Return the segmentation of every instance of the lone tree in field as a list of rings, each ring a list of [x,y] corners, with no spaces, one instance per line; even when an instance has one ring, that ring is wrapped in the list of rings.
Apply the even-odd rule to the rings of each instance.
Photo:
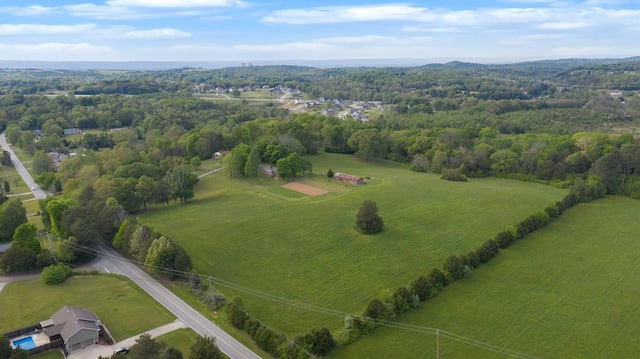
[[[367,234],[375,234],[381,231],[383,227],[383,222],[382,218],[378,214],[378,208],[375,202],[369,200],[365,200],[362,205],[357,215],[356,222],[357,227],[362,233]]]

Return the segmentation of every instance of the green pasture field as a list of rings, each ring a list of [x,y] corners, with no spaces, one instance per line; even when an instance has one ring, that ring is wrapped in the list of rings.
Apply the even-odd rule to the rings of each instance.
[[[139,214],[143,220],[177,241],[187,249],[198,272],[212,277],[215,284],[221,279],[232,282],[235,288],[222,284],[217,284],[219,290],[229,297],[236,294],[242,297],[248,310],[254,315],[287,334],[294,335],[322,326],[337,330],[342,324],[343,318],[315,312],[270,300],[259,294],[248,294],[241,286],[273,295],[286,302],[292,300],[354,314],[360,314],[368,302],[385,289],[394,290],[435,267],[440,267],[449,254],[469,252],[500,231],[565,196],[564,190],[537,184],[491,178],[473,179],[466,183],[441,180],[438,175],[411,172],[403,165],[387,161],[364,162],[345,155],[322,154],[311,157],[315,171],[301,182],[331,190],[329,194],[316,197],[305,196],[293,198],[272,189],[281,185],[282,181],[261,177],[255,180],[239,180],[222,173],[202,178],[196,188],[196,197],[185,205],[155,206],[147,213]],[[375,201],[385,222],[384,232],[375,236],[362,235],[354,228],[355,216],[362,202],[367,199]],[[330,168],[334,171],[375,178],[367,180],[368,184],[357,187],[319,176]]]
[[[244,99],[248,100],[248,101],[277,102],[280,96],[272,94],[267,90],[262,90],[256,91],[241,92],[239,98],[230,93],[222,94],[208,93],[204,94],[200,94],[194,95],[201,99],[211,100],[232,101],[240,101]]]
[[[402,316],[399,322],[423,327],[438,328],[523,354],[527,357],[554,358],[633,358],[640,354],[640,342],[637,338],[640,327],[640,279],[636,274],[640,269],[640,263],[637,259],[640,247],[637,235],[640,231],[640,201],[623,197],[608,197],[601,200],[577,206],[567,211],[561,218],[503,251],[492,262],[477,269],[470,278],[457,282],[419,308]],[[330,356],[336,358],[387,358],[392,357],[415,358],[436,357],[436,335],[391,328],[380,328],[374,333]],[[440,356],[446,358],[498,358],[507,357],[440,336]]]
[[[102,275],[95,276],[82,276],[71,278],[62,284],[56,285],[45,285],[41,279],[8,283],[0,293],[0,332],[6,332],[37,323],[48,318],[64,305],[73,305],[80,306],[95,312],[117,341],[125,339],[173,321],[175,317],[135,285],[127,279],[121,277]]]

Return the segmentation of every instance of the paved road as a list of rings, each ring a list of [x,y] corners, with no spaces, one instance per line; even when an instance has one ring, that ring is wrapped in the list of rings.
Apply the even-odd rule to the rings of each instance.
[[[260,357],[187,304],[138,267],[127,260],[111,248],[101,244],[97,250],[100,254],[97,260],[92,263],[99,270],[123,275],[128,277],[141,288],[171,312],[188,327],[201,335],[215,336],[218,347],[231,359],[260,358]],[[0,138],[0,145],[11,154],[11,159],[16,169],[30,188],[36,188],[33,192],[36,198],[46,198],[46,193],[39,188],[6,141],[5,133],[1,133]],[[0,283],[5,283],[9,281],[31,278],[40,275],[36,275],[0,277]]]
[[[14,166],[27,185],[32,191],[36,199],[42,199],[46,198],[46,194],[35,182],[29,173],[21,162],[16,155],[7,141],[4,132],[0,136],[0,145],[2,149],[8,151],[10,154],[11,160]]]
[[[101,244],[99,247],[100,257],[92,264],[101,271],[120,274],[128,277],[141,288],[150,295],[171,312],[188,327],[201,335],[215,336],[217,345],[225,354],[231,358],[261,358],[221,329],[204,316],[195,310],[154,279],[141,269],[124,258],[118,253],[105,245]]]

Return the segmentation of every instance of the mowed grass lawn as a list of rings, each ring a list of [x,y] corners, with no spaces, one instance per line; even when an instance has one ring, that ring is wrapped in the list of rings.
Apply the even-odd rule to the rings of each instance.
[[[329,189],[331,193],[316,197],[283,195],[282,182],[264,177],[254,180],[233,179],[223,172],[201,179],[197,186],[195,199],[186,204],[152,208],[149,212],[139,214],[142,219],[184,246],[192,257],[195,268],[200,274],[222,279],[288,300],[294,300],[359,315],[368,302],[385,289],[393,290],[435,267],[440,267],[448,255],[471,251],[500,231],[565,196],[564,190],[537,184],[490,178],[473,179],[466,183],[441,180],[438,175],[410,172],[406,166],[388,161],[363,162],[346,155],[322,154],[311,157],[316,172],[301,181],[307,184]],[[220,290],[227,296],[238,294],[243,298],[246,308],[254,315],[287,334],[296,334],[324,326],[334,330],[341,326],[343,318],[305,310],[220,286]],[[385,224],[384,231],[376,236],[361,235],[355,228],[355,215],[365,199],[376,201]],[[367,185],[356,187],[318,176],[320,172],[326,173],[329,168],[336,172],[343,172],[364,177],[375,177]]]
[[[534,357],[549,358],[637,358],[640,351],[640,278],[637,274],[640,270],[638,234],[640,230],[640,201],[622,197],[607,198],[575,207],[566,212],[560,219],[503,251],[492,261],[476,270],[471,277],[446,288],[440,295],[400,318],[403,323],[441,329]],[[375,333],[335,353],[332,358],[420,358],[435,357],[435,335],[388,328],[379,328]],[[440,353],[443,358],[500,358],[505,356],[440,337]]]
[[[173,321],[176,318],[129,280],[121,277],[111,276],[80,276],[69,279],[61,285],[45,285],[41,279],[8,283],[0,293],[0,333],[6,332],[37,323],[48,318],[64,305],[71,305],[83,307],[96,313],[117,341],[125,339]]]

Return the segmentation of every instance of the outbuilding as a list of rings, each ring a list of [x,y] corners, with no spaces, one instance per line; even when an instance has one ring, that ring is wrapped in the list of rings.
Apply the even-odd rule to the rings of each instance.
[[[355,185],[361,185],[365,183],[363,178],[361,177],[356,176],[342,173],[335,173],[333,177],[335,180]]]

